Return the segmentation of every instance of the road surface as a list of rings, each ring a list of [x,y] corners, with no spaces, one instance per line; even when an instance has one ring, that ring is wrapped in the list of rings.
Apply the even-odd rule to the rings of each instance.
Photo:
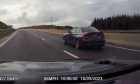
[[[140,60],[140,50],[127,48],[128,47],[117,46],[113,44],[107,44],[102,50],[92,49],[88,49],[78,50],[71,46],[67,46],[65,45],[61,36],[54,35],[49,33],[40,32],[28,30],[17,30],[9,36],[4,38],[0,40],[0,60],[15,61],[52,61],[74,59],[107,59],[107,58],[112,59],[116,59],[135,60]]]

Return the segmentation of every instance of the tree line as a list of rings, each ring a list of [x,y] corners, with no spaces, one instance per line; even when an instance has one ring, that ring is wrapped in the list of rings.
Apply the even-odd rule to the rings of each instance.
[[[91,24],[91,26],[95,27],[101,30],[140,30],[140,15],[139,14],[129,15],[123,14],[125,15],[120,15],[109,17],[101,18],[97,18],[95,17]]]

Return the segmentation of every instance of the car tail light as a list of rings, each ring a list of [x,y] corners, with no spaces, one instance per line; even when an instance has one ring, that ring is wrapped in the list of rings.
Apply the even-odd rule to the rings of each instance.
[[[84,34],[86,35],[84,35],[80,38],[84,41],[88,41],[90,39],[90,35]]]

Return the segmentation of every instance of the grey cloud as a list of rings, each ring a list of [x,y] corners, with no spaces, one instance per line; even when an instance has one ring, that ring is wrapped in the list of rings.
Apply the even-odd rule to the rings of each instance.
[[[23,12],[22,14],[21,12],[21,15],[15,18],[11,18],[13,19],[8,22],[12,24],[15,25],[13,24],[17,25],[21,25],[24,26],[32,24],[31,23],[30,19],[28,17],[28,13],[27,12]]]
[[[30,24],[30,22],[27,16],[29,15],[27,14],[29,13],[23,12],[21,16],[17,18],[17,21],[19,21],[24,24]]]
[[[7,10],[8,9],[0,9],[0,15],[4,15],[8,13]]]
[[[15,26],[24,24],[23,26],[35,25],[42,24],[50,24],[51,18],[52,16],[53,20],[53,24],[59,25],[63,25],[82,26],[89,26],[94,17],[103,17],[115,15],[120,14],[127,14],[140,13],[140,4],[139,6],[140,0],[20,0],[20,3],[19,0],[2,0],[2,1],[0,4],[3,8],[7,8],[7,10],[0,11],[0,14],[5,14],[7,11],[9,15],[5,16],[8,19],[4,19],[4,16],[3,18],[4,22],[6,22],[10,24],[15,24]],[[12,18],[10,17],[13,16]]]
[[[119,1],[115,0],[99,0],[95,3],[94,3],[91,9],[91,10],[95,11],[94,14],[94,16],[101,17],[109,16],[121,14],[131,14],[138,13],[139,15],[140,11],[140,5],[139,7],[140,0],[117,0]]]
[[[40,5],[42,6],[39,5],[40,3],[36,5],[39,7],[39,8],[37,16],[33,19],[37,19],[37,21],[38,22],[50,22],[50,18],[53,17],[53,22],[59,25],[58,23],[60,23],[62,25],[72,25],[76,26],[75,21],[80,21],[78,22],[76,22],[77,23],[79,23],[79,26],[81,22],[82,26],[83,24],[82,20],[83,21],[88,18],[91,17],[90,11],[85,7],[87,6],[78,2],[80,1],[76,0],[78,1],[70,0],[51,0],[47,1],[45,0],[41,0],[45,2],[42,4]],[[77,20],[73,21],[73,25],[71,21],[67,22],[69,21],[65,19],[68,19],[68,17],[72,17],[77,19]],[[87,25],[86,21],[84,24]],[[82,19],[80,20],[78,20],[78,18]],[[80,0],[83,1],[85,0]],[[36,21],[36,20],[33,20],[35,21]]]

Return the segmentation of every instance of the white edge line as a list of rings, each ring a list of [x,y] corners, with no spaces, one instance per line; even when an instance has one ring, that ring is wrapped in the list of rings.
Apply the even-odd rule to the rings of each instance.
[[[65,50],[63,50],[63,52],[75,58],[79,58],[79,57]]]
[[[140,50],[133,49],[121,47],[119,46],[107,45],[105,45],[111,47],[118,48],[131,51],[138,52],[140,52]]]
[[[1,47],[5,44],[12,38],[16,35],[17,31],[13,34],[12,35],[11,37],[10,37],[2,43],[1,42],[0,47]]]

